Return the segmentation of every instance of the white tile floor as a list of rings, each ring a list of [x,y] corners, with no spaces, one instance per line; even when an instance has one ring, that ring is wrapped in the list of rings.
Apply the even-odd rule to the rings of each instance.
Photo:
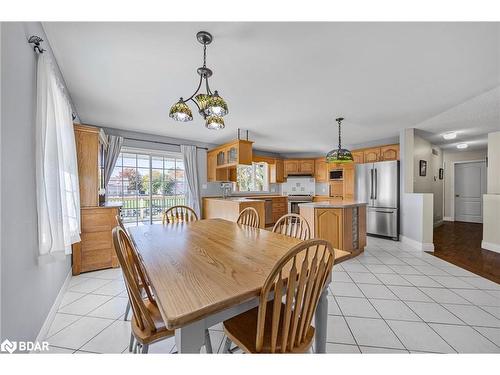
[[[445,353],[500,353],[500,285],[480,277],[426,253],[413,250],[398,242],[369,237],[367,248],[362,255],[334,267],[333,280],[329,287],[329,314],[328,318],[327,349],[328,353],[418,353],[422,352]],[[130,323],[122,320],[127,299],[120,269],[114,269],[88,273],[73,277],[49,332],[47,337],[53,353],[128,353]],[[213,351],[221,352],[224,335],[220,324],[210,329]],[[150,346],[150,353],[169,353],[175,350],[175,341],[171,339]]]

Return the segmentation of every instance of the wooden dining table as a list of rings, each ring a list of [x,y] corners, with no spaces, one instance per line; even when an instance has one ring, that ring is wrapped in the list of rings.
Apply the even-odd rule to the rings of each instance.
[[[208,219],[187,223],[147,225],[127,228],[141,256],[162,316],[167,328],[174,330],[177,349],[179,353],[199,353],[204,343],[206,329],[248,310],[258,306],[258,297],[266,279],[272,268],[281,257],[300,240],[287,236],[221,219]],[[324,354],[326,347],[327,313],[328,309],[327,290],[325,285],[315,315],[316,336],[315,341],[315,352]],[[350,253],[336,249],[336,263],[349,258]]]

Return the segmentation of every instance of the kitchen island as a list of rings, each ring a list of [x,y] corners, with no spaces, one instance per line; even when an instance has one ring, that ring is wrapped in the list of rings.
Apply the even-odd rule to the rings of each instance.
[[[366,245],[366,203],[355,201],[333,200],[317,202],[299,204],[300,214],[306,219],[309,224],[311,229],[312,237],[324,239],[332,243],[334,248],[350,252],[354,256],[363,251]]]
[[[203,199],[203,219],[209,219],[220,218],[235,222],[242,210],[248,207],[252,207],[256,209],[258,213],[260,222],[260,227],[265,228],[265,201],[262,199],[257,199],[242,197],[229,197],[225,198],[219,197],[207,197]]]

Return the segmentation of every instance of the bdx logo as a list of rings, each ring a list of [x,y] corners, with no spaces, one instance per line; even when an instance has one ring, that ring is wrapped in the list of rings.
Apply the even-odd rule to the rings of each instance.
[[[0,351],[3,352],[8,352],[12,354],[17,348],[17,343],[15,342],[11,342],[10,340],[6,339],[0,345]]]

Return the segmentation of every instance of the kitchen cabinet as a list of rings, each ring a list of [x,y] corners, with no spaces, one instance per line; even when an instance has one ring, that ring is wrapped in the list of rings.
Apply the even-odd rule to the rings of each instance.
[[[365,163],[364,162],[364,152],[362,151],[353,151],[352,154],[354,163],[359,164]]]
[[[235,140],[235,141],[219,146],[207,152],[207,179],[209,182],[224,181],[235,181],[236,177],[236,167],[241,164],[249,165],[253,162],[252,147],[253,142],[244,140]]]
[[[386,145],[378,147],[375,147],[358,150],[353,150],[352,152],[354,163],[371,163],[380,161],[399,160],[399,144],[394,144],[390,145]]]
[[[275,168],[275,183],[281,183],[285,182],[284,165],[284,161],[281,159],[276,159]]]
[[[285,177],[289,175],[313,175],[314,173],[315,164],[314,159],[299,159],[291,160],[284,160],[284,165]]]
[[[395,160],[399,160],[399,146],[400,145],[397,144],[393,145],[389,145],[380,147],[380,160],[383,161]]]
[[[316,182],[328,182],[329,178],[328,173],[328,166],[326,162],[325,158],[319,158],[315,160],[315,168],[314,175]]]
[[[343,199],[346,200],[353,200],[354,198],[355,171],[353,163],[349,165],[346,165],[344,169],[343,170],[343,184],[342,191]]]
[[[277,222],[282,216],[287,214],[288,212],[288,204],[287,197],[273,197],[272,200],[272,222],[273,224]]]
[[[100,186],[99,175],[99,128],[92,126],[75,124],[74,129],[79,179],[80,199],[80,207],[94,207],[99,205],[98,191]]]
[[[380,157],[380,148],[378,147],[374,148],[365,149],[363,155],[364,163],[368,163],[375,162],[379,161]]]

